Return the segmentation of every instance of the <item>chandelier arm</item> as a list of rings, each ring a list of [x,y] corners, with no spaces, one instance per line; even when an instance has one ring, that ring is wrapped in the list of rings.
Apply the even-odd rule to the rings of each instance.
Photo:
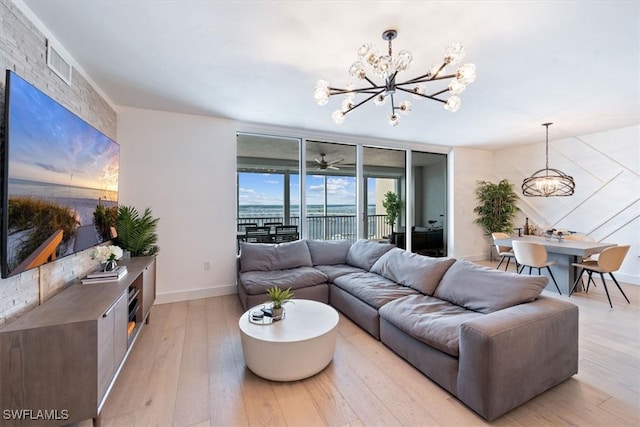
[[[330,96],[339,95],[350,93],[375,93],[371,91],[376,91],[386,89],[386,86],[376,86],[372,87],[353,89],[349,89],[335,88],[331,87],[329,88],[330,92]]]
[[[370,83],[372,87],[376,88],[380,87],[376,84],[366,76],[364,76],[364,79]]]
[[[453,74],[443,76],[433,77],[429,77],[430,75],[428,72],[427,74],[411,79],[401,83],[396,84],[396,86],[401,85],[405,85],[418,83],[422,83],[432,81],[442,80],[446,79],[455,78],[456,76],[457,75]]]
[[[435,96],[422,94],[400,87],[396,87],[396,89],[418,96],[434,100],[434,101],[438,101],[442,103],[446,103],[446,101],[433,97]]]
[[[382,93],[385,90],[381,90],[377,92],[371,95],[371,96],[356,104],[352,107],[348,109],[348,110],[344,112],[345,115],[365,103]]]
[[[429,96],[434,97],[436,97],[434,96],[440,95],[449,91],[448,87],[447,89],[444,89],[440,91],[434,93]]]

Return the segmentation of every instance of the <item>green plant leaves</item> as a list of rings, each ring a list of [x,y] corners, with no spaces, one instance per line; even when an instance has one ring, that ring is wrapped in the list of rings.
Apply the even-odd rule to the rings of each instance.
[[[383,207],[386,209],[387,221],[393,230],[394,225],[400,213],[402,205],[399,197],[395,192],[389,191],[384,194]]]
[[[273,308],[279,308],[285,303],[289,301],[295,295],[291,292],[291,288],[284,290],[277,286],[273,286],[273,287],[266,290],[271,299],[273,304]]]
[[[478,218],[475,219],[475,223],[479,224],[484,230],[487,236],[494,232],[504,232],[509,233],[513,232],[513,220],[519,210],[516,203],[518,198],[513,189],[513,184],[509,181],[505,179],[496,184],[486,181],[478,181],[478,186],[476,190],[476,197],[480,204],[474,208],[474,212],[478,214]]]
[[[151,210],[148,206],[141,217],[135,207],[129,206],[119,206],[117,224],[117,231],[118,235],[117,240],[119,246],[131,252],[131,256],[136,256],[155,255],[159,250],[157,243],[157,235],[156,231],[159,218],[153,218]]]

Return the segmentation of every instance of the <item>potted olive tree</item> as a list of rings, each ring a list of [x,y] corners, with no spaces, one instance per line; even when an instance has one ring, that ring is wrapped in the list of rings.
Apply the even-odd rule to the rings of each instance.
[[[274,286],[266,290],[271,299],[271,316],[273,321],[277,321],[282,319],[284,315],[284,310],[283,305],[288,302],[293,298],[294,294],[291,292],[291,288],[284,290],[281,287]]]
[[[513,189],[513,185],[508,179],[503,179],[498,184],[487,181],[478,181],[478,186],[476,190],[476,196],[479,203],[473,210],[479,215],[474,221],[483,228],[486,235],[490,235],[494,232],[502,232],[509,233],[513,232],[513,221],[519,209],[517,205],[517,196]]]
[[[387,222],[391,227],[392,235],[394,230],[394,226],[399,215],[402,207],[400,198],[397,194],[391,191],[389,191],[384,194],[383,206],[386,210]]]

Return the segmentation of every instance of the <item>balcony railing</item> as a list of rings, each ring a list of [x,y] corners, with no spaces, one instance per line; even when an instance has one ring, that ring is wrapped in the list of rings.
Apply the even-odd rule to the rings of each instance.
[[[344,239],[354,241],[357,239],[356,226],[356,215],[328,215],[326,216],[310,216],[306,218],[306,227],[308,238],[322,240],[335,240]],[[367,237],[370,239],[381,239],[385,238],[391,234],[391,228],[386,221],[386,215],[367,215],[365,227],[367,230]],[[254,223],[258,226],[263,226],[269,223],[280,223],[288,225],[296,225],[300,226],[300,217],[292,217],[287,221],[282,217],[245,217],[236,219],[238,224]]]

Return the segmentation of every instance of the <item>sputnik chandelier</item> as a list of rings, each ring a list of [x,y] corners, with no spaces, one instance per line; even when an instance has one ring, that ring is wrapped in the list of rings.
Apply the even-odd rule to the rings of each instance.
[[[381,37],[388,42],[388,54],[379,55],[371,43],[363,44],[358,51],[359,59],[351,65],[349,72],[354,79],[367,81],[368,85],[358,88],[352,83],[343,88],[332,87],[326,80],[318,80],[314,90],[314,99],[318,105],[326,105],[332,95],[345,95],[340,107],[331,115],[336,124],[342,123],[348,113],[371,100],[378,106],[384,105],[389,98],[392,113],[388,116],[388,121],[391,126],[396,126],[400,118],[398,113],[405,115],[411,111],[413,105],[407,99],[396,105],[394,96],[398,90],[410,94],[416,99],[426,98],[443,103],[445,109],[454,112],[460,108],[461,102],[458,95],[464,91],[467,85],[473,82],[476,76],[476,68],[474,64],[465,64],[459,67],[454,74],[446,74],[446,67],[458,63],[464,56],[464,46],[456,42],[449,45],[444,53],[442,62],[434,63],[427,73],[400,83],[396,81],[399,72],[404,71],[409,67],[413,59],[411,52],[402,49],[395,57],[392,51],[392,41],[397,35],[397,30],[386,30]],[[452,79],[446,88],[430,94],[426,93],[425,83]],[[384,84],[377,84],[368,76],[372,74],[384,80]],[[361,93],[367,97],[357,102],[355,97]],[[446,100],[439,97],[447,92],[451,95]]]
[[[570,196],[574,194],[575,187],[575,183],[572,177],[557,169],[549,169],[548,154],[548,144],[549,126],[554,123],[545,123],[541,125],[546,127],[546,167],[537,171],[529,177],[524,179],[522,185],[523,196],[536,197],[565,196]]]

